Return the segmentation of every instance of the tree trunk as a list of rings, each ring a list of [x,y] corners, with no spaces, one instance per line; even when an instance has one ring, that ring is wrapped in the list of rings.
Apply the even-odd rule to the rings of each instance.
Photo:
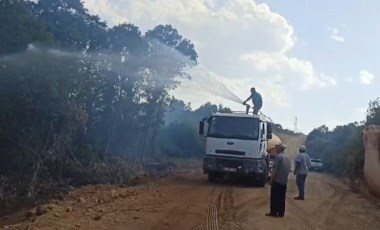
[[[114,120],[113,118],[113,123],[110,135],[107,141],[107,144],[105,150],[105,157],[109,156],[108,155],[108,152],[111,141],[113,137],[116,124],[117,116],[115,111]]]
[[[34,197],[35,193],[35,187],[38,174],[40,169],[41,163],[41,161],[39,160],[37,160],[34,172],[31,179],[28,190],[27,197],[30,198]]]
[[[159,129],[158,127],[154,127],[151,134],[150,139],[149,148],[149,152],[152,156],[154,154],[154,150],[156,142],[158,130]]]
[[[146,144],[147,136],[149,132],[149,131],[148,127],[143,133],[142,139],[141,142],[140,151],[140,155],[139,159],[142,163],[143,162],[146,149]]]

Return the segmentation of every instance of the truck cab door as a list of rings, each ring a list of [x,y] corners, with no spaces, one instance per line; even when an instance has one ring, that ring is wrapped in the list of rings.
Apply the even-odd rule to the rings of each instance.
[[[267,127],[267,131],[266,136],[267,140],[273,139],[272,138],[272,127],[270,123],[268,123],[266,125]]]

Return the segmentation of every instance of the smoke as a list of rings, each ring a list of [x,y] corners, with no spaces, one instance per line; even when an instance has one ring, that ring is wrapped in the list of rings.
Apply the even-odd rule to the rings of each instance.
[[[161,87],[168,83],[168,81],[172,81],[173,76],[171,74],[176,73],[188,77],[187,70],[196,64],[193,61],[189,59],[176,50],[156,41],[153,53],[148,55],[132,55],[128,52],[123,51],[119,52],[112,52],[108,50],[102,50],[97,52],[85,50],[81,52],[65,51],[61,49],[52,48],[36,44],[29,44],[26,50],[22,52],[15,53],[8,55],[0,56],[0,60],[6,60],[16,62],[28,62],[28,60],[38,57],[49,58],[49,57],[60,60],[71,60],[84,63],[87,62],[93,62],[98,68],[102,68],[120,75],[123,75],[129,77],[137,77],[146,78],[150,77],[160,83],[154,86],[157,87]],[[158,70],[156,73],[148,72],[153,69]]]
[[[29,44],[27,48],[26,52],[40,53],[45,52],[49,55],[57,57],[68,58],[78,58],[81,56],[80,53],[68,52],[56,49],[48,49],[50,48],[45,49],[37,46],[34,44]]]
[[[148,57],[143,58],[134,56],[127,52],[112,53],[108,51],[96,52],[90,52],[86,50],[82,52],[73,52],[52,48],[41,47],[35,44],[30,44],[25,52],[0,57],[0,59],[11,59],[15,62],[25,60],[30,54],[32,59],[34,55],[44,55],[48,57],[61,58],[62,60],[73,59],[83,62],[95,62],[99,68],[103,68],[113,72],[121,76],[127,76],[130,78],[144,78],[147,82],[152,80],[156,83],[153,85],[147,84],[146,87],[166,87],[175,84],[169,89],[173,90],[180,84],[180,89],[184,89],[190,91],[194,94],[202,93],[223,98],[227,100],[241,104],[243,101],[230,90],[223,81],[222,77],[198,65],[198,63],[181,53],[177,50],[162,43],[156,40],[153,41],[156,51]],[[161,72],[153,74],[148,69],[159,69]],[[174,80],[170,75],[172,73],[178,74]],[[145,70],[141,71],[141,66],[145,66]]]
[[[193,69],[189,71],[190,79],[183,79],[181,82],[181,88],[191,90],[196,94],[201,91],[203,93],[211,95],[220,97],[236,103],[242,104],[244,102],[240,98],[229,89],[227,87],[225,83],[223,83],[223,78],[214,73],[203,68],[203,67],[198,66]]]

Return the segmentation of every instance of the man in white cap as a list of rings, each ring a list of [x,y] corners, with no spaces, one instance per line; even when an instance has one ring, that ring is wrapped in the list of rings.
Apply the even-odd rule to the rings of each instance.
[[[288,175],[291,170],[291,162],[289,158],[283,153],[286,147],[284,144],[280,143],[276,145],[276,155],[273,161],[273,167],[270,182],[271,187],[270,204],[270,213],[265,214],[266,216],[275,217],[284,217],[285,211],[286,189],[287,191]]]
[[[302,146],[299,146],[299,154],[296,158],[295,160],[295,164],[294,175],[296,175],[296,181],[299,193],[299,195],[293,199],[300,200],[304,200],[305,196],[304,197],[305,191],[305,184],[306,178],[310,167],[311,161],[310,163],[310,158],[306,152],[306,148],[304,145],[300,145]]]

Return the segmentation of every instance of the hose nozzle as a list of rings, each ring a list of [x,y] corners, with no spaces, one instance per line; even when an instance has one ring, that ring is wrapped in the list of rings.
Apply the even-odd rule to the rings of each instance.
[[[245,103],[244,104],[246,107],[246,114],[248,114],[249,113],[250,105],[249,105]]]

